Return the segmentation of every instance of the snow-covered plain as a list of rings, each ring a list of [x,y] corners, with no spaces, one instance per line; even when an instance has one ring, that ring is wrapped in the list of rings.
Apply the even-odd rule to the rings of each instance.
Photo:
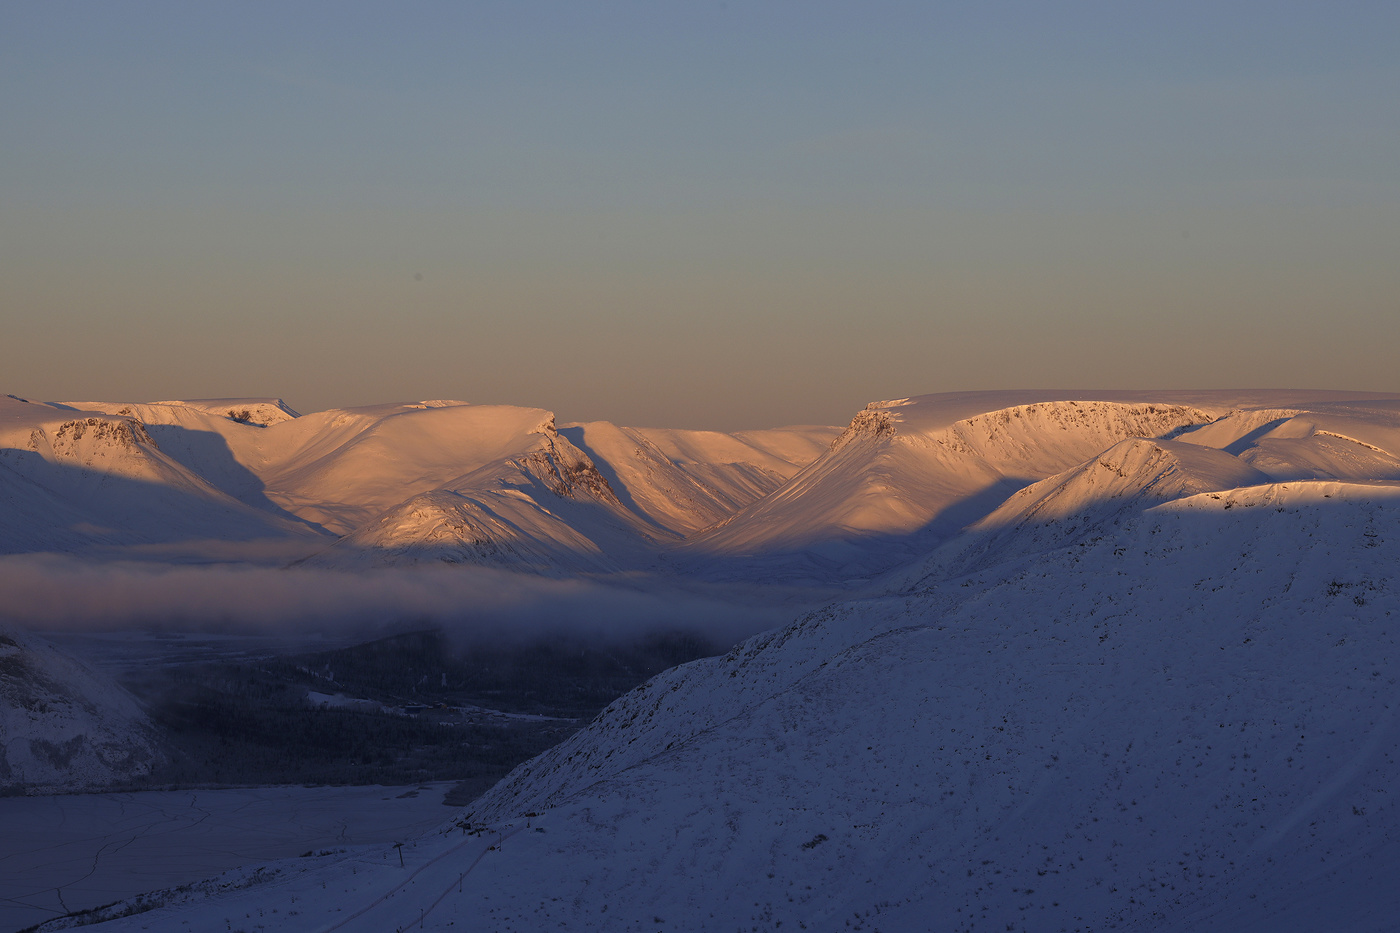
[[[456,819],[397,854],[385,847],[240,871],[199,889],[162,896],[160,909],[109,920],[104,929],[428,930],[857,929],[884,930],[1389,930],[1400,911],[1400,826],[1391,796],[1400,748],[1394,712],[1400,667],[1394,625],[1400,618],[1400,399],[1317,392],[970,393],[872,403],[820,452],[788,438],[718,465],[694,454],[735,444],[669,435],[567,425],[519,408],[485,418],[506,438],[455,480],[446,457],[410,468],[391,456],[436,408],[334,414],[304,426],[280,467],[264,468],[266,504],[238,502],[321,535],[334,524],[348,535],[316,559],[366,568],[420,559],[494,562],[540,573],[669,571],[711,580],[772,581],[850,595],[740,644],[726,656],[680,666],[617,701],[590,727],[519,769]],[[349,540],[384,519],[427,507],[431,534]],[[382,464],[406,498],[392,506],[372,475]],[[237,428],[271,437],[305,418]],[[702,498],[672,467],[715,493]]]
[[[408,787],[285,787],[0,798],[0,930],[14,931],[72,911],[91,909],[154,889],[195,882],[243,864],[323,850],[392,843],[434,828],[448,811],[441,806],[446,784]]]

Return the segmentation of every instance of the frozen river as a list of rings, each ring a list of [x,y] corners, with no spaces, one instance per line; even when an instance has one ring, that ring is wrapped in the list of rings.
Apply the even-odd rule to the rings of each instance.
[[[285,787],[0,798],[0,933],[9,933],[70,911],[94,907],[151,890],[197,881],[233,867],[340,845],[393,842],[414,836],[448,820],[456,811],[441,804],[450,782],[405,787]]]

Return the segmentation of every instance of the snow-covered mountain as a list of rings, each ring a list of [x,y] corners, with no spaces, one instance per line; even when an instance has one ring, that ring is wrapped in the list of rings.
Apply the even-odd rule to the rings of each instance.
[[[499,914],[549,924],[559,903],[611,930],[659,916],[681,929],[762,925],[886,929],[1380,929],[1392,922],[1400,897],[1384,880],[1400,867],[1399,820],[1390,799],[1400,742],[1395,720],[1400,598],[1394,571],[1400,538],[1400,487],[1306,481],[1200,494],[1142,508],[1113,529],[960,576],[928,578],[905,592],[835,608],[739,647],[726,658],[680,668],[616,704],[591,729],[523,768],[474,806],[474,818],[498,823],[536,810],[549,836],[524,835],[477,881],[510,891],[491,898]]]
[[[660,552],[773,490],[821,452],[837,429],[817,427],[729,433],[623,428],[602,422],[557,427],[553,413],[539,409],[437,400],[298,415],[279,399],[226,399],[197,401],[36,403],[9,397],[0,401],[0,496],[12,504],[0,524],[0,545],[10,552],[80,551],[188,539],[286,539],[304,541],[303,565],[354,568],[434,562],[491,564],[534,573],[605,572],[653,565]]]
[[[615,493],[650,524],[677,539],[725,519],[739,509],[773,491],[806,464],[820,456],[837,431],[827,427],[796,427],[725,434],[720,432],[622,428],[604,421],[568,426],[560,432],[589,454],[608,478]]]
[[[1396,432],[1380,402],[1325,392],[983,392],[872,402],[845,429],[802,427],[735,433],[629,428],[602,422],[558,425],[549,410],[438,400],[299,415],[279,399],[49,403],[0,399],[0,500],[11,504],[0,520],[0,548],[11,553],[49,550],[90,554],[161,543],[167,560],[183,541],[282,541],[278,556],[300,550],[297,565],[353,569],[423,563],[487,564],[547,575],[667,569],[710,579],[775,580],[830,589],[896,569],[996,511],[1027,486],[1087,462],[1125,439],[1144,438],[1218,449],[1234,463],[1273,478],[1400,477]]]
[[[923,573],[970,568],[975,562],[1004,561],[1013,553],[1026,554],[1065,546],[1092,532],[1103,533],[1131,513],[1154,504],[1202,492],[1226,490],[1269,482],[1268,476],[1222,450],[1174,441],[1134,438],[1120,442],[1083,463],[1020,490],[992,512],[936,551]]]
[[[163,759],[152,727],[131,696],[102,674],[30,633],[8,626],[0,628],[0,792],[54,793],[98,789],[145,776]]]
[[[1400,400],[1176,398],[1022,401],[975,415],[962,410],[928,418],[901,448],[889,440],[939,398],[881,405],[785,486],[776,519],[793,515],[803,494],[831,505],[839,472],[857,500],[848,527],[868,530],[906,517],[900,509],[877,510],[876,483],[893,496],[921,474],[931,495],[950,489],[1021,485],[882,582],[883,592],[835,604],[740,644],[727,655],[674,668],[616,702],[588,728],[511,774],[452,824],[405,847],[403,868],[388,847],[241,873],[159,912],[110,921],[104,929],[216,928],[257,913],[265,929],[446,929],[697,930],[726,929],[1284,931],[1392,929],[1400,906],[1400,816],[1391,798],[1400,761],[1396,687],[1400,684],[1400,484],[1392,464],[1400,448]],[[936,456],[956,475],[939,486],[926,461]],[[862,463],[886,472],[854,487]]]
[[[860,579],[905,563],[994,510],[1022,487],[1079,464],[1127,438],[1170,438],[1205,426],[1237,409],[1309,402],[1330,404],[1347,396],[1338,393],[1248,392],[1099,392],[1072,393],[1012,392],[957,393],[870,403],[824,453],[780,488],[688,540],[679,553],[703,563],[741,558],[737,573],[756,563],[771,575],[817,579]]]
[[[164,451],[145,423],[132,416],[83,410],[0,397],[0,499],[9,505],[0,521],[0,554],[33,551],[79,551],[95,547],[211,538],[246,540],[299,534],[299,522],[256,509],[213,483],[196,469]]]

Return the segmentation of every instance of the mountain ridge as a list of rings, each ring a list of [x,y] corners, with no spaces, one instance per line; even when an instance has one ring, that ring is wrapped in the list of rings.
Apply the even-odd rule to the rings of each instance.
[[[604,422],[559,425],[548,410],[434,400],[299,414],[279,398],[143,402],[32,403],[12,397],[0,401],[0,461],[70,505],[40,508],[31,487],[4,473],[11,501],[25,501],[25,529],[0,541],[10,552],[44,549],[90,552],[192,534],[208,538],[305,540],[305,556],[293,564],[350,569],[438,561],[494,564],[526,572],[673,572],[713,579],[781,578],[805,586],[878,577],[990,515],[1022,488],[1087,461],[1128,437],[1152,437],[1219,449],[1274,479],[1400,475],[1400,419],[1381,394],[1255,390],[949,393],[868,403],[845,428],[788,428],[734,433],[620,427]],[[110,475],[134,482],[119,497],[100,494]],[[121,499],[151,503],[134,513]]]

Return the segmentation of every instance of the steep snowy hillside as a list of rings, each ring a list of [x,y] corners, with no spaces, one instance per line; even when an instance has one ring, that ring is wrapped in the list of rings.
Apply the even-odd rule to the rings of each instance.
[[[686,535],[722,520],[777,487],[804,466],[819,456],[839,431],[829,427],[798,427],[727,434],[718,432],[625,428],[602,422],[564,426],[560,431],[595,460],[620,498],[652,524],[675,535]]]
[[[825,454],[778,489],[707,530],[690,537],[679,553],[694,571],[744,576],[760,572],[772,579],[848,580],[869,577],[908,561],[988,514],[1024,486],[1075,466],[1127,438],[1179,438],[1203,446],[1220,446],[1272,478],[1398,476],[1395,463],[1378,444],[1365,455],[1343,427],[1393,443],[1393,400],[1363,394],[1360,400],[1344,392],[1253,391],[1011,392],[956,393],[870,403]],[[1308,441],[1297,444],[1267,435],[1271,430],[1293,438],[1305,432],[1305,426],[1279,427],[1284,421],[1307,411],[1338,426],[1330,433],[1307,422]]]
[[[300,416],[279,399],[224,399],[139,403],[109,402],[33,403],[10,397],[0,400],[0,500],[12,504],[0,518],[0,549],[11,552],[49,550],[73,552],[195,537],[228,540],[280,538],[290,543],[274,553],[302,552],[300,561],[319,566],[374,567],[428,562],[485,563],[531,572],[604,572],[654,566],[661,551],[767,493],[817,456],[836,432],[835,428],[803,427],[729,433],[621,428],[602,422],[556,429],[551,411],[440,400],[330,411]]]
[[[161,760],[152,727],[130,696],[111,681],[35,636],[7,627],[0,627],[0,793],[43,793],[70,792],[102,788],[144,776]]]
[[[695,928],[769,921],[890,929],[1007,929],[1101,929],[1113,923],[1145,929],[1316,929],[1324,917],[1352,917],[1348,930],[1391,922],[1400,897],[1390,888],[1343,887],[1353,872],[1380,879],[1400,865],[1395,846],[1400,823],[1389,799],[1400,749],[1394,694],[1400,663],[1393,621],[1400,613],[1394,570],[1400,536],[1400,488],[1335,484],[1261,487],[1224,496],[1200,495],[1149,509],[1108,537],[1082,540],[1003,575],[932,581],[922,591],[848,607],[748,645],[722,661],[682,669],[619,703],[591,731],[525,768],[477,805],[477,818],[495,819],[548,807],[551,841],[520,843],[512,858],[535,859],[535,878],[572,871],[572,885],[540,886],[499,910],[542,904],[549,920],[551,896],[608,911],[614,924],[654,912]],[[577,859],[594,846],[615,854],[595,870]],[[714,872],[721,883],[670,887]]]
[[[870,403],[823,456],[774,493],[742,510],[720,525],[692,538],[685,550],[691,556],[763,558],[769,572],[836,578],[862,577],[898,564],[987,513],[1022,486],[1080,463],[1127,437],[1158,437],[1214,420],[1212,412],[1190,405],[1088,401],[1040,402],[983,413],[949,423],[939,397]]]
[[[535,426],[521,441],[517,454],[484,465],[429,492],[420,493],[391,508],[307,563],[324,566],[342,566],[356,562],[382,565],[433,561],[498,565],[535,572],[619,570],[618,561],[645,559],[650,530],[625,508],[591,459],[556,431],[551,417]]]

